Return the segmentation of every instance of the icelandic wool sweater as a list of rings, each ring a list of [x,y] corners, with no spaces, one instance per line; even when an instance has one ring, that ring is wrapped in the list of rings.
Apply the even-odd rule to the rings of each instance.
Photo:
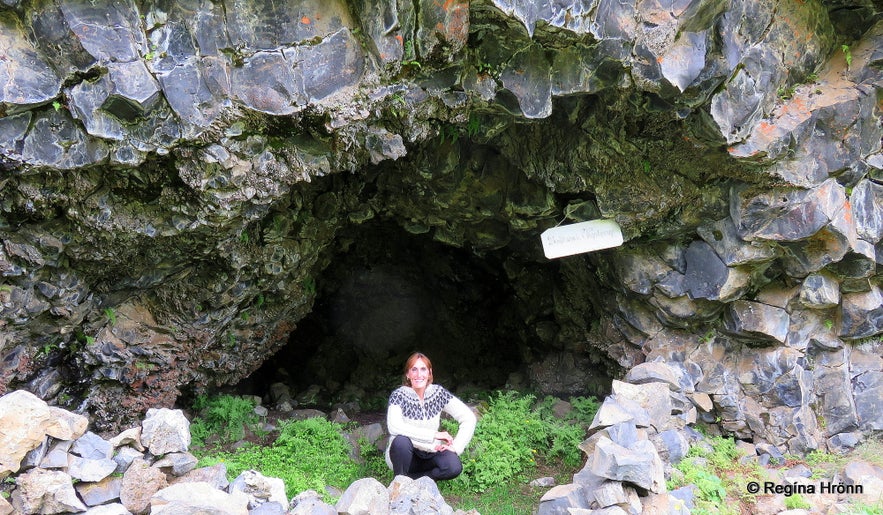
[[[438,431],[442,412],[448,413],[460,424],[452,446],[454,451],[459,455],[463,452],[471,440],[476,426],[476,416],[468,406],[440,385],[430,384],[424,392],[424,397],[422,401],[411,387],[403,386],[394,390],[390,396],[387,415],[387,427],[391,438],[386,450],[387,463],[389,464],[389,447],[394,437],[400,435],[410,438],[415,448],[426,452],[435,452],[435,447],[442,442],[435,439],[435,433]]]

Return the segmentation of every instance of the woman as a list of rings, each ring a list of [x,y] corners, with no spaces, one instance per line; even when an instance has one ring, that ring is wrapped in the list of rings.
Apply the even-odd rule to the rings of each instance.
[[[470,442],[476,426],[476,417],[469,407],[443,387],[432,383],[432,363],[424,354],[418,352],[411,355],[405,363],[403,385],[390,394],[386,425],[391,437],[386,452],[386,462],[396,475],[404,475],[415,479],[427,475],[434,480],[453,479],[462,472],[462,464],[459,456]],[[446,431],[439,431],[440,417],[442,412],[448,413],[460,424],[455,438]]]

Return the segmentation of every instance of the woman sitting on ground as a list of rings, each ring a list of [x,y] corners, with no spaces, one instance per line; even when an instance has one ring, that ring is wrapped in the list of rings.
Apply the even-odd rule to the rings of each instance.
[[[433,384],[432,363],[424,354],[418,352],[411,355],[405,363],[403,385],[392,392],[390,396],[387,417],[387,426],[391,437],[386,452],[386,462],[396,475],[403,475],[416,479],[425,475],[434,480],[453,479],[461,473],[462,465],[459,455],[464,451],[472,438],[476,424],[476,416],[468,406],[442,386]],[[449,413],[460,425],[455,438],[446,431],[439,431],[441,412]]]

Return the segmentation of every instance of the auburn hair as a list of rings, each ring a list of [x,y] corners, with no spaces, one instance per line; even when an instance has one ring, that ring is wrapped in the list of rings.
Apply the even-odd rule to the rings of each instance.
[[[427,386],[433,382],[432,365],[430,359],[424,354],[419,352],[415,352],[406,360],[403,371],[403,386],[411,386],[410,381],[407,376],[409,370],[413,367],[417,360],[423,360],[429,370],[429,374],[427,382]]]

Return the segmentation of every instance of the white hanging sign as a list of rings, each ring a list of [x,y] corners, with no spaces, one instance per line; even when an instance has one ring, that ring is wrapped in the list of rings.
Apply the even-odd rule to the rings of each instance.
[[[621,229],[615,221],[605,219],[582,222],[563,226],[559,226],[548,229],[541,234],[541,239],[545,256],[550,259],[588,252],[622,245],[623,237]]]

